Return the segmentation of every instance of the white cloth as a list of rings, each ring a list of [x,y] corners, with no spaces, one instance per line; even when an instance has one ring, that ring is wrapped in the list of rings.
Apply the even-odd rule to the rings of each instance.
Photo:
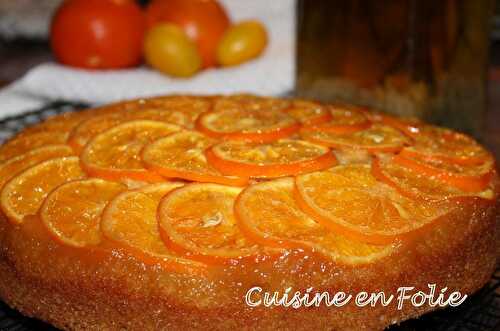
[[[34,96],[27,93],[23,89],[20,83],[16,82],[0,90],[0,118],[15,115],[24,112],[29,112],[30,110],[34,110],[42,106],[46,103],[50,101],[45,98],[38,96]]]
[[[0,118],[31,109],[50,100],[64,100],[85,102],[93,104],[105,103],[125,99],[173,93],[219,94],[243,92],[270,95],[279,95],[290,91],[295,85],[295,0],[252,0],[224,0],[223,2],[234,23],[246,19],[257,19],[263,22],[267,28],[270,41],[264,55],[255,60],[235,67],[205,70],[194,77],[186,79],[171,78],[145,67],[133,69],[101,71],[80,70],[53,63],[42,64],[32,69],[22,78],[11,86],[0,92]]]

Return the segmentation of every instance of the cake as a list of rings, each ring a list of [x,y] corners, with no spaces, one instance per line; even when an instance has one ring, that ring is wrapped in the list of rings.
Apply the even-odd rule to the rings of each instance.
[[[13,308],[65,330],[378,330],[447,305],[456,305],[487,283],[496,265],[498,238],[497,212],[499,185],[494,157],[476,141],[466,135],[411,119],[398,118],[359,107],[321,103],[305,100],[269,98],[247,95],[219,96],[171,96],[133,100],[82,111],[62,114],[27,128],[0,146],[0,274],[0,298]]]

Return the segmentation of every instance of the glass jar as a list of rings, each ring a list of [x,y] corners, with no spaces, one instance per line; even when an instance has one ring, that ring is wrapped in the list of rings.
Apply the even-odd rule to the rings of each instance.
[[[490,20],[494,5],[493,0],[337,0],[321,1],[299,0],[299,10],[296,95],[327,101],[345,102],[367,106],[398,115],[418,117],[431,122],[452,127],[479,136],[482,130],[486,104],[486,73],[488,60]]]

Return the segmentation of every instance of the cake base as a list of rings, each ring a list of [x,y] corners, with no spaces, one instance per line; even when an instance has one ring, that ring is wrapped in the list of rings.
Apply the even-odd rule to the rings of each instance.
[[[269,290],[282,291],[288,286],[305,289],[311,286],[322,291],[336,292],[383,291],[387,294],[396,293],[398,286],[411,286],[428,292],[428,283],[436,284],[437,289],[448,287],[447,293],[458,290],[463,294],[471,294],[487,283],[496,266],[498,234],[497,206],[478,199],[436,223],[425,237],[398,245],[390,255],[367,265],[354,267],[344,266],[314,258],[314,263],[296,263],[301,259],[293,254],[281,261],[258,264],[259,273],[251,273],[255,265],[216,267],[206,276],[173,273],[156,265],[146,265],[134,258],[116,250],[84,252],[59,245],[50,239],[37,218],[33,217],[20,226],[13,226],[1,220],[0,296],[7,304],[28,316],[39,318],[65,330],[225,330],[229,329],[248,330],[381,330],[390,325],[419,316],[434,309],[426,305],[418,308],[406,303],[400,311],[395,305],[358,308],[353,303],[343,307],[289,308],[259,306],[254,309],[245,304],[244,295],[249,288],[258,285]]]

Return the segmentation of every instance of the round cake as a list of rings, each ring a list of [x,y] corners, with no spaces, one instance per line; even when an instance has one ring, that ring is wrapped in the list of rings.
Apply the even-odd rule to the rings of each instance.
[[[496,265],[498,238],[497,212],[499,185],[494,157],[472,138],[455,131],[347,105],[323,104],[307,100],[267,98],[249,95],[217,96],[173,96],[128,101],[92,109],[55,116],[23,130],[0,147],[0,274],[0,298],[15,309],[66,330],[378,330],[447,305],[457,305],[488,282]]]

